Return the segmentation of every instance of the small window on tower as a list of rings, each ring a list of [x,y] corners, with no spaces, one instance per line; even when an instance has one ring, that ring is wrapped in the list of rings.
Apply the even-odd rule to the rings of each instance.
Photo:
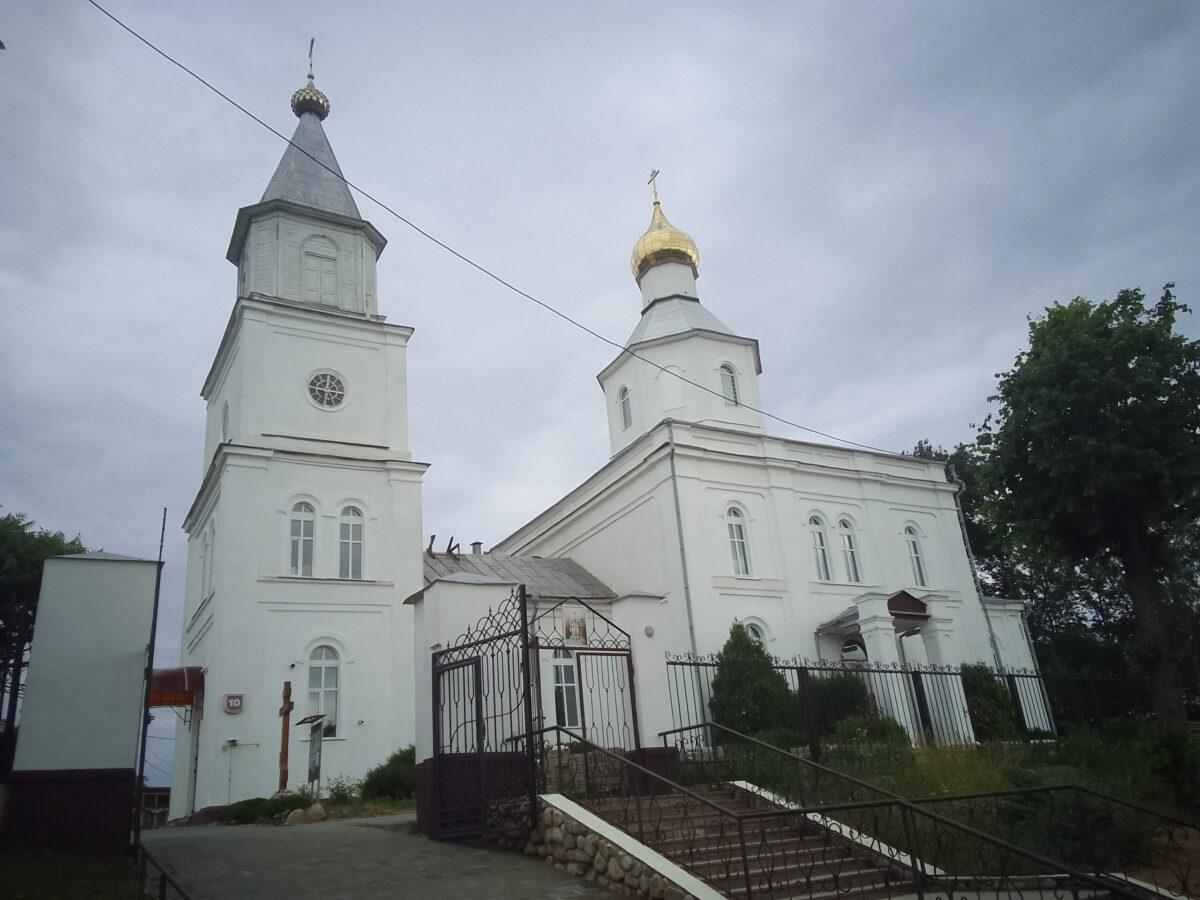
[[[723,364],[720,368],[720,377],[722,394],[727,405],[736,406],[740,405],[738,389],[737,375],[732,365],[728,364]]]
[[[630,391],[626,386],[622,386],[619,390],[618,397],[622,420],[622,425],[623,429],[627,429],[631,427],[632,423],[632,415]]]
[[[303,296],[306,301],[328,306],[337,306],[337,262],[334,256],[306,251],[304,255],[303,276]]]
[[[336,375],[330,372],[320,372],[312,376],[308,384],[308,391],[310,399],[318,406],[324,409],[334,409],[342,405],[346,396],[346,390],[344,382]]]

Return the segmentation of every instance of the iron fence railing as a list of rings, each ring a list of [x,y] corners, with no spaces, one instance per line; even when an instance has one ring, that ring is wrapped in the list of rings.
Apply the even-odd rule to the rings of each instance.
[[[771,667],[788,686],[790,700],[772,723],[776,743],[792,740],[788,749],[803,749],[812,759],[820,759],[822,746],[838,740],[838,725],[849,718],[888,718],[901,725],[916,745],[964,745],[981,741],[1052,738],[1064,727],[1094,726],[1109,718],[1150,718],[1149,692],[1143,679],[1076,675],[1044,674],[1029,670],[997,669],[985,666],[919,666],[775,658]],[[736,672],[738,662],[719,663],[717,655],[667,654],[667,673],[673,725],[680,728],[711,722],[714,680],[721,665]]]
[[[538,779],[540,790],[562,793],[654,849],[729,896],[758,898],[835,896],[936,897],[985,894],[1089,897],[1098,895],[1133,896],[1123,886],[1089,875],[789,753],[787,766],[775,765],[775,774],[805,770],[799,779],[774,778],[769,788],[749,781],[771,773],[732,761],[731,748],[742,742],[762,758],[783,752],[739,735],[721,740],[675,740],[651,768],[556,726],[539,731]],[[686,785],[675,778],[688,771],[695,776]]]
[[[974,794],[916,799],[914,803],[966,824],[988,828],[989,832],[1014,844],[1050,855],[1082,870],[1126,883],[1135,888],[1149,886],[1161,896],[1200,897],[1200,825],[1075,784]]]
[[[1069,785],[907,800],[795,754],[715,724],[662,732],[664,746],[677,748],[680,756],[680,779],[684,784],[726,779],[752,784],[777,802],[808,811],[890,847],[919,847],[921,860],[949,873],[979,871],[976,861],[999,848],[1018,848],[1033,858],[1052,859],[1063,872],[1083,873],[1095,882],[1104,882],[1110,892],[1135,896],[1200,897],[1200,826],[1167,814],[1086,788]],[[947,832],[939,819],[948,819],[993,840],[986,852],[970,844],[946,843]],[[909,824],[879,813],[884,799],[938,814],[938,821],[915,816]],[[1012,871],[1013,860],[1001,860],[1010,874],[1048,874]]]
[[[147,900],[152,897],[158,900],[165,900],[169,897],[180,898],[180,900],[191,900],[190,894],[164,868],[139,841],[136,846],[136,879],[138,900]],[[156,883],[148,885],[148,882],[153,882],[157,878]],[[147,890],[148,886],[152,888],[152,893]],[[150,873],[149,868],[153,868],[154,872]]]

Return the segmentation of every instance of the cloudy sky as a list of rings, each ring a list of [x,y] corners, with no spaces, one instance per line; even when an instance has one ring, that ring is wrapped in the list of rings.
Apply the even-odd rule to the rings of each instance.
[[[1154,296],[1171,279],[1185,301],[1200,307],[1200,5],[1193,3],[711,3],[196,3],[107,1],[113,12],[284,133],[295,128],[287,99],[304,81],[308,40],[315,34],[317,82],[333,101],[326,129],[346,175],[477,260],[617,341],[634,329],[641,304],[627,255],[649,220],[648,169],[658,167],[664,211],[701,246],[701,299],[736,331],[762,340],[764,406],[799,423],[878,446],[906,450],[923,436],[946,445],[970,437],[995,380],[1024,343],[1027,315],[1080,294],[1100,300],[1133,285]],[[0,506],[114,552],[154,556],[161,508],[169,508],[160,662],[177,660],[185,541],[180,525],[200,481],[204,408],[198,393],[234,300],[234,268],[223,258],[237,209],[258,200],[283,150],[281,142],[117,28],[83,0],[10,4],[0,22],[0,76],[7,113],[0,134],[0,356],[7,388],[0,392]],[[391,240],[380,262],[380,312],[416,329],[409,353],[412,451],[432,466],[424,482],[425,532],[493,544],[578,483],[608,459],[604,406],[594,377],[614,352],[464,266],[361,197],[361,211]],[[1200,316],[1181,327],[1200,336]]]

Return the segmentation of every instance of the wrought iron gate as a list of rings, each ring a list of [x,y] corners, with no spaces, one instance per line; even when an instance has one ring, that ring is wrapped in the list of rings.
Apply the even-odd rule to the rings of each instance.
[[[479,836],[484,830],[486,810],[496,801],[527,797],[534,804],[534,758],[527,605],[524,587],[520,587],[503,603],[456,640],[452,646],[432,654],[435,835],[440,838]]]
[[[528,799],[531,818],[536,812],[536,745],[545,726],[561,725],[608,749],[637,750],[641,745],[637,717],[630,635],[582,600],[557,601],[533,610],[523,585],[445,649],[432,653],[434,837],[443,838],[474,837],[487,831],[489,810]],[[572,668],[576,719],[569,723],[560,722],[566,684],[543,682],[545,668],[554,668],[553,662]],[[543,710],[543,690],[552,697],[550,710]]]

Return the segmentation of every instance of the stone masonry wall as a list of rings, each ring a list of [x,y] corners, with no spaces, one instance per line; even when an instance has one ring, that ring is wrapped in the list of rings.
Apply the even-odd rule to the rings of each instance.
[[[525,802],[512,803],[494,806],[489,817],[488,837],[500,846],[521,851],[526,855],[541,857],[547,865],[605,887],[621,895],[653,898],[653,900],[694,900],[693,896],[677,886],[662,875],[571,817],[544,803],[540,803],[536,825],[528,829],[529,808]]]

